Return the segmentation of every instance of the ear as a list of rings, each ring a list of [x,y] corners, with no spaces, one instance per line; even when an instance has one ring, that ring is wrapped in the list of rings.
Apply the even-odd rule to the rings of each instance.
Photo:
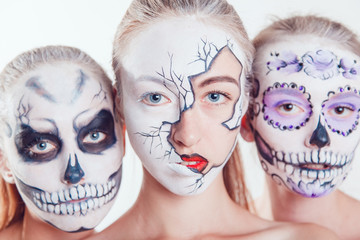
[[[2,151],[0,149],[0,171],[3,179],[7,182],[11,184],[13,184],[15,183],[13,174],[8,165],[8,161],[5,158]]]
[[[252,131],[252,126],[251,128],[250,123],[247,115],[246,115],[242,117],[241,123],[240,132],[243,139],[248,142],[253,142],[254,140],[253,132]]]

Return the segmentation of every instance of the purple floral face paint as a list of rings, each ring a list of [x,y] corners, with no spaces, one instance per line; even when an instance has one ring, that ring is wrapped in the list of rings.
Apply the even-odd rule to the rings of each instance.
[[[276,82],[273,87],[268,87],[266,91],[264,92],[263,105],[264,120],[266,121],[274,127],[283,130],[289,130],[298,129],[306,124],[312,114],[312,106],[309,101],[310,97],[308,93],[305,92],[305,87],[301,86],[299,88],[296,84],[292,83],[290,85],[286,83],[281,84]]]
[[[339,60],[337,56],[333,52],[326,50],[319,49],[321,50],[307,52],[300,57],[293,52],[292,51],[272,52],[270,54],[271,59],[266,63],[268,69],[268,73],[272,71],[278,71],[289,74],[299,72],[303,70],[308,76],[315,78],[319,78],[323,80],[338,76],[341,72],[344,78],[351,79],[355,79],[360,73],[360,65],[357,60],[350,58],[342,58]]]
[[[334,44],[319,44],[310,41],[306,42],[291,38],[291,41],[287,41],[269,44],[258,50],[255,63],[255,76],[258,90],[254,97],[251,121],[261,164],[266,173],[277,183],[286,187],[290,190],[305,197],[320,197],[330,193],[345,179],[352,166],[354,152],[360,140],[360,132],[358,128],[360,104],[360,68],[358,57],[350,52],[334,48]]]
[[[325,121],[332,132],[335,132],[343,136],[346,136],[355,131],[359,121],[360,99],[359,91],[348,86],[344,88],[340,87],[338,93],[332,92],[329,93],[329,99],[324,101],[322,108],[322,114],[324,117]]]

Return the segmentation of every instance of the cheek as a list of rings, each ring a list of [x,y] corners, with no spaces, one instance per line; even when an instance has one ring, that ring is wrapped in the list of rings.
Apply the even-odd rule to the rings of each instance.
[[[360,139],[360,130],[358,129],[357,129],[353,132],[347,136],[343,136],[338,134],[335,132],[329,132],[332,130],[328,129],[327,129],[330,139],[330,149],[335,152],[348,153],[354,152],[359,143]]]

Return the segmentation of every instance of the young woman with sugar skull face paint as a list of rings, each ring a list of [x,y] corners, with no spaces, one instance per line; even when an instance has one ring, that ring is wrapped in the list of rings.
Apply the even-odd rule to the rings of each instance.
[[[319,223],[334,230],[343,239],[352,239],[360,234],[359,229],[352,224],[360,212],[360,204],[336,189],[347,176],[355,159],[354,152],[360,140],[360,132],[358,128],[360,105],[360,43],[352,32],[340,24],[326,19],[312,16],[306,16],[280,20],[261,32],[254,41],[257,50],[254,65],[254,82],[253,101],[249,113],[250,125],[241,129],[245,139],[254,140],[257,146],[260,162],[268,177],[273,215],[276,220]]]
[[[3,177],[2,188],[14,183],[25,205],[25,211],[20,213],[20,221],[10,225],[2,234],[6,236],[16,231],[20,239],[80,239],[93,233],[92,229],[105,217],[113,203],[121,182],[121,167],[123,152],[123,139],[121,125],[114,108],[114,93],[110,80],[100,66],[86,54],[75,48],[59,46],[49,46],[28,51],[20,55],[7,65],[0,76],[1,92],[1,126],[5,134],[1,136],[1,169]],[[12,208],[14,199],[5,195],[2,199],[1,208]],[[3,223],[11,224],[11,218],[2,217]]]
[[[246,84],[252,52],[252,48],[239,18],[232,7],[226,1],[216,0],[197,0],[193,1],[181,0],[168,1],[164,0],[136,0],[130,6],[118,29],[114,42],[113,63],[119,92],[121,96],[121,107],[131,144],[142,162],[144,171],[143,185],[136,203],[128,212],[109,228],[95,237],[111,239],[156,239],[160,238],[201,239],[213,235],[230,236],[251,234],[256,240],[264,232],[276,236],[293,228],[288,225],[264,221],[251,214],[232,200],[226,190],[224,179],[228,173],[223,171],[236,145],[241,118],[246,111],[249,91]],[[242,192],[237,197],[245,198]]]

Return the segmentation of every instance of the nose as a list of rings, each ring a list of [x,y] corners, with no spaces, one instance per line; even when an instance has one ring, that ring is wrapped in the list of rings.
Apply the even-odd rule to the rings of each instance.
[[[68,164],[65,172],[64,179],[66,183],[76,184],[79,183],[84,176],[85,175],[83,170],[80,165],[76,154],[75,153],[73,159],[71,155],[69,155],[69,157]]]
[[[321,123],[319,118],[318,124],[311,137],[309,142],[311,146],[312,145],[316,145],[319,148],[321,148],[325,146],[330,144],[330,139],[326,130],[324,126]]]
[[[193,109],[189,109],[181,113],[179,121],[172,126],[171,131],[171,138],[173,145],[176,145],[173,147],[190,147],[196,144],[200,139],[200,132],[199,128],[200,126],[198,123],[199,118],[196,115],[196,111]]]

